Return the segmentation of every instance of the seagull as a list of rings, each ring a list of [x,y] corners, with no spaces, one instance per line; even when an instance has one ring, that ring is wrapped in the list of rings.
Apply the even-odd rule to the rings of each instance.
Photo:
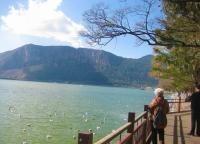
[[[101,127],[99,126],[97,126],[96,128],[97,132]]]
[[[30,127],[31,125],[31,123],[27,123],[29,124],[25,124]]]
[[[46,135],[47,140],[48,139],[52,138],[52,136],[50,135]]]
[[[76,138],[76,136],[74,134],[73,137],[74,141]]]

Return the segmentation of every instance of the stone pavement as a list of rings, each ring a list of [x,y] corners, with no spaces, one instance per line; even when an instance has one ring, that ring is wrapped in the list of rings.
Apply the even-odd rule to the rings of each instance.
[[[165,144],[200,144],[200,137],[194,136],[190,136],[186,134],[189,133],[191,125],[191,113],[189,112],[185,113],[169,114],[168,115],[168,124],[166,129],[165,130]]]

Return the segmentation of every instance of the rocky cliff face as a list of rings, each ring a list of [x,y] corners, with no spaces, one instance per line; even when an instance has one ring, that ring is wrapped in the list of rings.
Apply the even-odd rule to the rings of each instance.
[[[149,77],[148,74],[151,69],[151,62],[152,56],[149,55],[139,59],[130,59],[119,57],[107,52],[101,50],[97,50],[82,48],[77,49],[67,46],[42,46],[29,44],[13,50],[6,52],[0,54],[0,78],[16,79],[21,80],[46,81],[66,82],[71,83],[93,84],[106,85],[133,86],[153,86],[157,84],[156,80]]]

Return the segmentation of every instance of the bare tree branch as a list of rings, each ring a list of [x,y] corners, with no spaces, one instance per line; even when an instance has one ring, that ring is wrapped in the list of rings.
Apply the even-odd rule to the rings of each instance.
[[[187,47],[193,47],[200,48],[200,42],[198,41],[186,42],[182,40],[182,39],[178,37],[174,37],[169,34],[168,36],[162,34],[164,33],[168,27],[163,27],[164,29],[159,28],[159,30],[154,28],[154,30],[152,25],[150,28],[150,15],[154,4],[156,0],[143,0],[144,4],[147,7],[141,9],[137,8],[129,7],[122,8],[117,10],[113,12],[106,6],[104,4],[100,4],[84,13],[84,19],[86,23],[87,31],[81,32],[81,35],[88,38],[90,44],[95,43],[99,45],[106,45],[116,37],[124,35],[130,35],[135,37],[140,40],[149,44],[149,45],[156,46],[156,45],[165,46],[171,48],[176,46]],[[171,29],[172,33],[184,33],[188,32],[190,33],[194,33],[197,31],[192,29],[186,28],[178,29]],[[137,17],[141,17],[142,21],[138,23],[130,20],[132,17],[134,20],[134,16]],[[164,24],[165,22],[159,19],[160,24]]]

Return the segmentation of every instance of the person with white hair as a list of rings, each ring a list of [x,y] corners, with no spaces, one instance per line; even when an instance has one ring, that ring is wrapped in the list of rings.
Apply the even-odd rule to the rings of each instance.
[[[166,115],[169,111],[169,105],[167,101],[167,100],[164,99],[164,90],[161,88],[156,88],[154,92],[155,96],[155,97],[152,101],[148,106],[149,110],[151,111],[152,117],[152,142],[153,144],[157,144],[157,134],[159,134],[159,140],[160,144],[164,144],[164,128],[166,127],[167,123]],[[158,118],[161,117],[160,119]],[[158,119],[160,120],[157,120]]]

